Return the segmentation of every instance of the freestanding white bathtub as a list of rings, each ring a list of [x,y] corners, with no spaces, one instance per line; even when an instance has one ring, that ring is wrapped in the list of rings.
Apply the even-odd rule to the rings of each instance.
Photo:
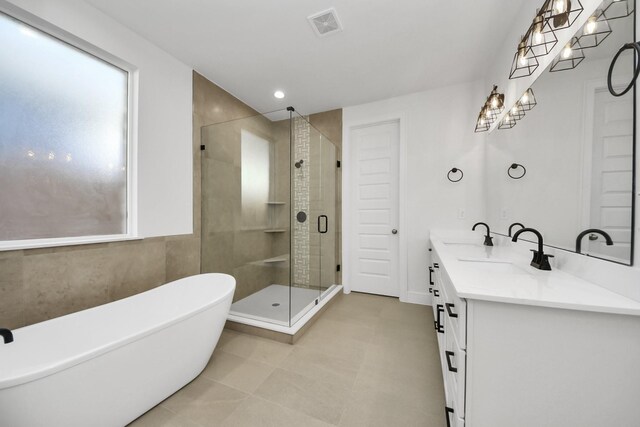
[[[194,379],[205,367],[218,341],[227,317],[235,288],[235,278],[224,274],[202,274],[175,281],[143,293],[111,303],[15,330],[13,343],[0,345],[0,426],[23,427],[124,426]]]

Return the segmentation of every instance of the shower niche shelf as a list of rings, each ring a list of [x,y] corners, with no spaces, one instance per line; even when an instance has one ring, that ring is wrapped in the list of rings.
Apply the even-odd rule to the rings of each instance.
[[[266,233],[283,233],[287,231],[286,229],[267,229],[263,231]]]
[[[264,263],[271,264],[286,262],[287,262],[287,258],[285,257],[273,257],[275,258],[271,258],[263,260]]]
[[[265,203],[268,205],[275,205],[273,206],[279,205],[283,205],[287,204],[285,202],[275,201],[269,201]]]

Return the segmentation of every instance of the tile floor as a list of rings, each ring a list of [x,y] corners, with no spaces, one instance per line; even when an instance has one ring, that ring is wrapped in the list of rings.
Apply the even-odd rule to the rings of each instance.
[[[397,299],[352,293],[332,304],[329,308],[295,345],[284,344],[257,337],[225,330],[209,364],[199,377],[131,424],[135,427],[271,426],[275,427],[300,426],[408,426],[444,427],[444,394],[432,314],[429,307],[399,303]]]

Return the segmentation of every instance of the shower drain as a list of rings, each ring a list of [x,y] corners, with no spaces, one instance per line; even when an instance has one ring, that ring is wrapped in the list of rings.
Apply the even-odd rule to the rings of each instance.
[[[277,307],[280,306],[280,303],[273,303],[272,305],[273,307]]]

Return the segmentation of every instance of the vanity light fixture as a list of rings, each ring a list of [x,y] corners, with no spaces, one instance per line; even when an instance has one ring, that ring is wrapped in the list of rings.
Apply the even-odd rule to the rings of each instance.
[[[584,25],[578,37],[578,41],[582,49],[592,48],[597,46],[605,40],[612,32],[610,25],[603,11],[599,9],[590,17]]]
[[[554,72],[563,71],[575,68],[580,64],[585,57],[580,43],[576,37],[573,37],[570,42],[567,43],[560,53],[554,60],[550,68],[550,72]]]
[[[610,20],[624,18],[631,15],[634,11],[635,7],[635,0],[608,0],[604,2],[603,12],[607,19]]]
[[[582,12],[584,9],[580,1],[581,0],[546,0],[542,9],[546,21],[550,24],[548,29],[555,30],[568,28],[572,25]]]
[[[546,55],[554,48],[558,41],[556,36],[548,21],[545,18],[542,12],[538,11],[527,33],[527,44],[529,47],[529,56],[540,57]]]
[[[532,89],[530,87],[521,97],[519,101],[518,101],[523,111],[529,111],[534,108],[537,104],[535,96]]]
[[[539,67],[539,63],[535,55],[530,53],[530,48],[528,44],[528,36],[523,36],[520,41],[512,63],[511,71],[509,77],[510,79],[514,79],[529,76]]]

